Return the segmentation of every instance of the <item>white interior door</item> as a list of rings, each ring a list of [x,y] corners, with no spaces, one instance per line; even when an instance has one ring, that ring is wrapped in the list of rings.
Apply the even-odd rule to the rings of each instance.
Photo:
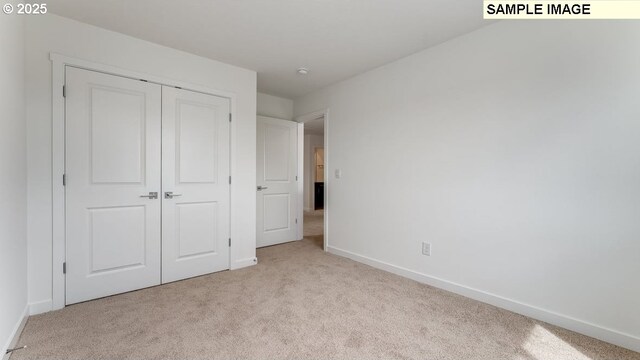
[[[261,247],[296,240],[297,192],[297,138],[298,126],[296,122],[258,116],[257,124],[257,247]]]
[[[160,192],[161,166],[161,87],[157,85],[75,68],[66,67],[66,170],[66,303],[70,304],[160,284],[161,280],[160,255],[161,248],[160,199],[148,195]]]
[[[230,200],[229,167],[230,103],[228,99],[170,87],[162,87],[162,145],[163,167],[162,173],[163,189],[163,199],[162,226],[163,231],[162,252],[162,279],[164,283],[227,269],[229,268]]]

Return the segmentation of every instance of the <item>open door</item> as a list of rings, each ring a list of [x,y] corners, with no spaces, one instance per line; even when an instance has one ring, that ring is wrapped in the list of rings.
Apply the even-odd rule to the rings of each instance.
[[[297,209],[298,203],[298,123],[292,121],[263,117],[258,117],[257,122],[257,247],[262,247],[298,240],[297,221],[298,213]]]

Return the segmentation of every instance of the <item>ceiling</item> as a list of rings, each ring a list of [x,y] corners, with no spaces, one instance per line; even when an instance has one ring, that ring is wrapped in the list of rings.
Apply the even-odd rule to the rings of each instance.
[[[482,1],[475,0],[178,0],[47,0],[49,12],[202,56],[257,71],[259,91],[283,97],[294,98],[416,52],[478,28],[489,23],[482,19]],[[305,76],[296,75],[298,67],[306,67],[311,71]]]
[[[320,117],[320,118],[304,122],[304,131],[305,135],[315,135],[324,136],[324,117]]]

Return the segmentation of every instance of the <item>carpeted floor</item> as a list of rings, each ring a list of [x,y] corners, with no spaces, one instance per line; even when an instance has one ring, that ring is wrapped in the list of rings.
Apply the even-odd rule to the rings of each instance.
[[[324,248],[324,238],[323,234],[324,230],[324,210],[317,210],[313,211],[304,211],[304,223],[303,236],[313,242],[322,249]]]
[[[257,250],[260,264],[246,269],[219,273],[125,294],[70,306],[62,310],[30,317],[18,345],[28,345],[28,349],[16,351],[11,359],[373,359],[462,359],[519,360],[572,359],[585,360],[608,359],[615,360],[640,359],[640,353],[636,353],[475,301],[424,285],[324,252],[310,239]]]

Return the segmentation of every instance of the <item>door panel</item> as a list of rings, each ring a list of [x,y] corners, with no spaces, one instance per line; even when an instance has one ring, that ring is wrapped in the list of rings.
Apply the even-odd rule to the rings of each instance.
[[[291,198],[290,194],[264,194],[263,199],[265,212],[264,213],[264,231],[269,232],[279,230],[288,230],[290,226],[291,210]]]
[[[182,260],[189,257],[216,253],[218,250],[218,235],[216,230],[218,227],[217,221],[218,217],[217,202],[203,203],[181,204],[176,205],[176,220],[179,243],[178,259]]]
[[[90,219],[90,244],[91,248],[90,275],[110,270],[141,266],[145,265],[145,206],[129,206],[127,207],[116,207],[89,209]],[[114,224],[119,225],[114,228]]]
[[[145,94],[122,89],[93,86],[91,90],[91,117],[90,121],[91,137],[91,160],[92,182],[97,183],[141,183],[144,175],[142,171],[144,165],[145,151],[144,147],[146,134],[145,129]]]
[[[217,107],[177,100],[176,105],[176,144],[178,179],[179,183],[208,183],[215,184],[217,180],[217,144],[211,140],[217,138],[219,131],[218,127],[219,122],[216,118]]]
[[[270,118],[258,117],[257,130],[257,183],[258,187],[257,198],[257,246],[261,247],[296,240],[297,168],[297,136],[298,126],[296,122]]]
[[[66,67],[66,187],[66,246],[67,250],[66,303],[69,304],[160,284],[160,200],[140,196],[160,191],[161,161],[160,155],[161,121],[161,86],[76,68]]]
[[[229,215],[230,188],[229,181],[229,140],[230,130],[229,121],[230,103],[227,99],[170,87],[163,87],[162,93],[163,115],[162,121],[163,193],[172,192],[175,196],[163,196],[162,226],[163,230],[162,257],[162,279],[163,283],[228,269],[230,264],[229,253],[230,220]]]
[[[290,152],[293,144],[297,141],[296,138],[292,139],[291,136],[292,129],[289,124],[279,125],[269,124],[263,124],[264,134],[263,133],[264,148],[264,156],[260,159],[264,158],[264,181],[269,182],[289,182],[291,179],[291,156]]]

